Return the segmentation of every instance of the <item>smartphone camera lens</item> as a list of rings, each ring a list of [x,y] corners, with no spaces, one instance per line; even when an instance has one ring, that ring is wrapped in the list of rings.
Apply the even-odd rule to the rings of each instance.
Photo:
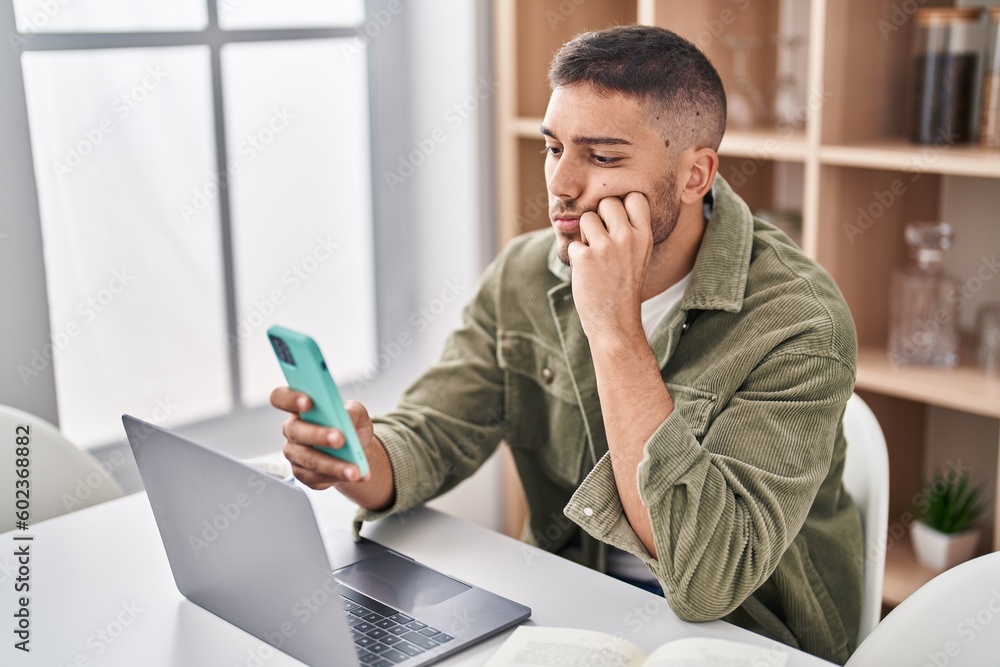
[[[284,363],[294,366],[295,362],[287,345],[283,340],[274,336],[268,336],[278,357]]]

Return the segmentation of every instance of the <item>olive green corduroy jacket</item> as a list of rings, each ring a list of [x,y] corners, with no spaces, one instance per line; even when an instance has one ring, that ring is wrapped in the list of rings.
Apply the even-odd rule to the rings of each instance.
[[[384,512],[359,511],[357,521],[371,520],[414,507],[446,491],[473,473],[504,439],[513,452],[530,509],[524,540],[603,572],[605,542],[641,557],[662,585],[668,604],[684,620],[723,619],[841,664],[854,648],[859,625],[862,581],[862,534],[858,510],[841,483],[846,448],[840,422],[855,380],[856,338],[849,310],[830,276],[775,228],[756,219],[720,176],[713,186],[714,206],[683,301],[656,333],[651,344],[675,408],[647,441],[643,460],[636,471],[641,497],[648,508],[659,559],[652,559],[630,527],[617,494],[590,351],[572,297],[570,269],[557,260],[552,231],[531,233],[513,240],[490,265],[464,315],[464,325],[450,336],[441,360],[408,389],[395,411],[375,420],[375,433],[388,453],[395,479],[395,504]]]

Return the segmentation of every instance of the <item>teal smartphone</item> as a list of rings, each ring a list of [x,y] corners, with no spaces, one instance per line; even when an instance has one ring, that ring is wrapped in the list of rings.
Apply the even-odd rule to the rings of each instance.
[[[368,474],[369,466],[351,419],[345,408],[338,389],[316,342],[308,335],[280,326],[272,326],[266,332],[290,388],[306,394],[311,398],[313,407],[300,415],[303,420],[319,425],[336,428],[342,432],[347,442],[339,449],[317,446],[316,449],[357,466],[362,477]]]

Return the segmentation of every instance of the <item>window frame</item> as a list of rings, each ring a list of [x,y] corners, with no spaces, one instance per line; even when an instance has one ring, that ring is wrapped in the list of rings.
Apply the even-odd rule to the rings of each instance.
[[[396,330],[416,297],[412,281],[393,280],[393,276],[412,275],[416,263],[408,248],[408,232],[386,222],[405,219],[407,193],[392,196],[378,175],[394,156],[390,151],[403,143],[406,126],[401,120],[411,96],[407,86],[405,40],[389,38],[363,38],[362,29],[377,16],[384,16],[388,5],[399,0],[365,0],[363,24],[347,26],[223,30],[219,25],[217,0],[206,0],[208,23],[203,30],[153,32],[17,33],[12,0],[0,0],[0,31],[6,38],[16,61],[16,72],[6,72],[0,62],[0,82],[12,107],[10,128],[0,128],[0,138],[10,131],[18,140],[10,170],[16,172],[22,186],[0,184],[0,196],[25,214],[14,220],[14,231],[27,238],[32,248],[18,259],[20,264],[31,264],[31,274],[41,273],[40,294],[26,300],[35,312],[27,313],[28,325],[14,340],[49,340],[51,335],[44,260],[41,251],[41,224],[34,171],[33,158],[27,133],[27,114],[21,55],[26,52],[188,46],[209,47],[215,166],[220,178],[218,197],[227,334],[235,341],[238,327],[232,232],[231,197],[226,170],[227,149],[221,51],[226,44],[358,38],[367,52],[371,200],[373,245],[376,346],[385,339],[385,332]],[[0,383],[0,403],[14,403],[53,423],[59,424],[51,363],[27,397],[12,384]],[[232,411],[223,417],[248,410],[242,394],[238,346],[227,346]],[[13,371],[23,361],[24,352],[14,346],[5,365]],[[406,11],[392,15],[396,34],[406,34]],[[25,266],[0,267],[0,279],[18,272]],[[25,145],[28,151],[28,163],[16,158]]]

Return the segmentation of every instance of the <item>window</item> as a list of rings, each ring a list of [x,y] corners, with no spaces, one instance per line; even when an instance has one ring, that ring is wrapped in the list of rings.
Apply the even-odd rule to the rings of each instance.
[[[283,381],[264,333],[275,322],[316,335],[338,380],[357,378],[376,345],[369,89],[369,63],[356,30],[366,16],[363,1],[287,0],[176,0],[170,3],[144,3],[137,0],[13,0],[23,71],[42,227],[60,427],[70,439],[86,447],[121,439],[120,416],[124,411],[171,427],[265,402],[271,389]]]

